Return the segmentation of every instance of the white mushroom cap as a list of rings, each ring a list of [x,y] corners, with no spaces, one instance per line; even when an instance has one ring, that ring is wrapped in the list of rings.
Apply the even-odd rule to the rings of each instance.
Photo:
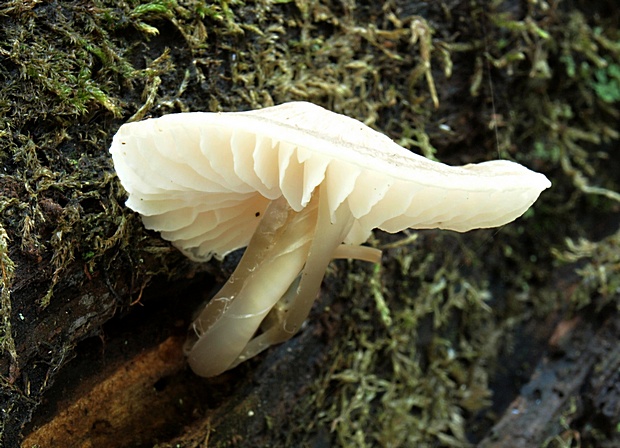
[[[293,210],[299,211],[308,204],[316,187],[325,182],[328,204],[332,217],[340,204],[346,203],[356,222],[343,242],[351,244],[364,243],[374,227],[393,233],[408,228],[438,228],[459,231],[500,226],[521,216],[550,184],[546,177],[511,161],[494,161],[457,167],[435,162],[410,152],[357,120],[331,112],[310,103],[294,102],[249,112],[173,114],[154,119],[123,125],[115,136],[110,150],[118,176],[130,196],[126,205],[143,215],[145,227],[156,230],[193,260],[207,260],[212,256],[221,257],[234,250],[247,245],[268,203],[283,195]]]

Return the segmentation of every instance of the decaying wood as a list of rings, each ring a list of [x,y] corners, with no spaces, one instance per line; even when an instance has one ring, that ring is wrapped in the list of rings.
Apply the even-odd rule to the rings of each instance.
[[[579,439],[579,433],[571,428],[572,424],[591,412],[600,413],[603,418],[611,422],[620,422],[620,343],[620,317],[614,316],[598,326],[579,319],[568,325],[572,327],[568,334],[563,334],[561,353],[551,351],[544,356],[526,385],[522,387],[520,394],[510,405],[488,435],[478,446],[482,448],[496,448],[503,447],[524,448],[562,442],[567,443]],[[617,427],[609,426],[607,430],[612,440],[620,441]],[[565,327],[568,322],[561,322],[558,327]]]
[[[49,447],[58,446],[84,447],[127,446],[142,439],[148,439],[153,432],[158,432],[161,426],[173,412],[175,405],[174,396],[158,393],[157,383],[183,369],[182,338],[171,337],[155,347],[106,372],[96,375],[80,385],[80,389],[73,400],[68,400],[65,407],[49,422],[34,430],[21,444],[26,447],[33,446]]]
[[[250,362],[233,371],[212,379],[199,378],[188,369],[182,350],[184,336],[171,336],[152,348],[133,354],[121,363],[117,345],[122,345],[123,340],[110,341],[105,353],[94,357],[108,359],[109,365],[82,378],[81,382],[65,396],[59,400],[48,421],[35,426],[22,443],[23,448],[66,446],[85,448],[102,447],[151,446],[159,441],[161,447],[254,446],[266,446],[273,441],[271,422],[286,422],[309,383],[319,371],[318,367],[328,347],[320,328],[310,326],[290,344],[272,350],[258,362]],[[184,422],[188,427],[179,435],[179,424]],[[64,382],[62,375],[57,382]],[[79,362],[74,369],[81,367]]]

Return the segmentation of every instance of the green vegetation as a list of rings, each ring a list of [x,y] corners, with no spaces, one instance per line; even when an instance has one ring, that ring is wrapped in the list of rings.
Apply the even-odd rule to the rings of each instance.
[[[17,357],[15,344],[11,334],[11,323],[10,319],[11,313],[10,288],[13,279],[15,267],[8,254],[8,248],[9,244],[7,233],[0,223],[0,270],[1,274],[0,287],[0,308],[2,311],[2,321],[0,324],[0,352],[9,354],[14,361]]]
[[[587,260],[583,267],[577,270],[577,274],[581,277],[578,287],[574,289],[570,297],[572,311],[577,313],[591,307],[598,314],[605,315],[601,312],[610,314],[620,309],[620,299],[617,294],[620,289],[620,232],[617,232],[598,242],[581,239],[577,242],[569,239],[566,243],[567,251],[555,253],[559,261],[566,263],[570,263],[582,260]]]

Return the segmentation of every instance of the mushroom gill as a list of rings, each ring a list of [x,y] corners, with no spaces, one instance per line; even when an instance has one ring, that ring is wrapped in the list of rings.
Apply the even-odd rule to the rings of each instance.
[[[203,261],[215,256],[219,258],[240,247],[248,247],[230,279],[200,313],[192,325],[186,347],[191,368],[200,376],[215,376],[296,333],[307,316],[318,293],[326,267],[333,258],[353,258],[379,263],[380,251],[361,245],[376,227],[392,233],[407,228],[438,228],[465,231],[475,228],[499,226],[518,218],[550,184],[546,177],[510,161],[494,161],[454,168],[414,154],[358,121],[309,103],[296,102],[249,112],[176,114],[121,126],[110,149],[119,178],[129,194],[127,205],[142,215],[145,227],[156,230],[193,260]]]

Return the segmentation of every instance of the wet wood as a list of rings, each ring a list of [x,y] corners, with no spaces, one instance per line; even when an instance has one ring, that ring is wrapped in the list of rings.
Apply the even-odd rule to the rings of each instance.
[[[547,354],[537,367],[529,382],[522,388],[519,396],[513,401],[485,439],[478,446],[482,448],[510,447],[521,448],[544,445],[552,440],[568,442],[579,437],[579,433],[571,428],[571,424],[586,416],[590,412],[600,413],[611,422],[620,420],[620,344],[620,317],[616,316],[604,322],[601,327],[576,319],[560,322],[550,342],[553,350]],[[617,428],[610,427],[608,431],[617,433]],[[560,349],[558,343],[559,339],[564,339]]]
[[[184,359],[182,352],[183,338],[170,337],[157,346],[119,365],[91,378],[80,386],[75,399],[64,403],[65,405],[51,421],[36,429],[24,440],[22,447],[38,446],[44,447],[65,446],[86,448],[95,447],[128,446],[140,440],[149,440],[152,434],[161,432],[161,427],[167,423],[172,415],[176,416],[177,403],[173,394],[161,394],[158,390],[166,379],[183,369]]]

